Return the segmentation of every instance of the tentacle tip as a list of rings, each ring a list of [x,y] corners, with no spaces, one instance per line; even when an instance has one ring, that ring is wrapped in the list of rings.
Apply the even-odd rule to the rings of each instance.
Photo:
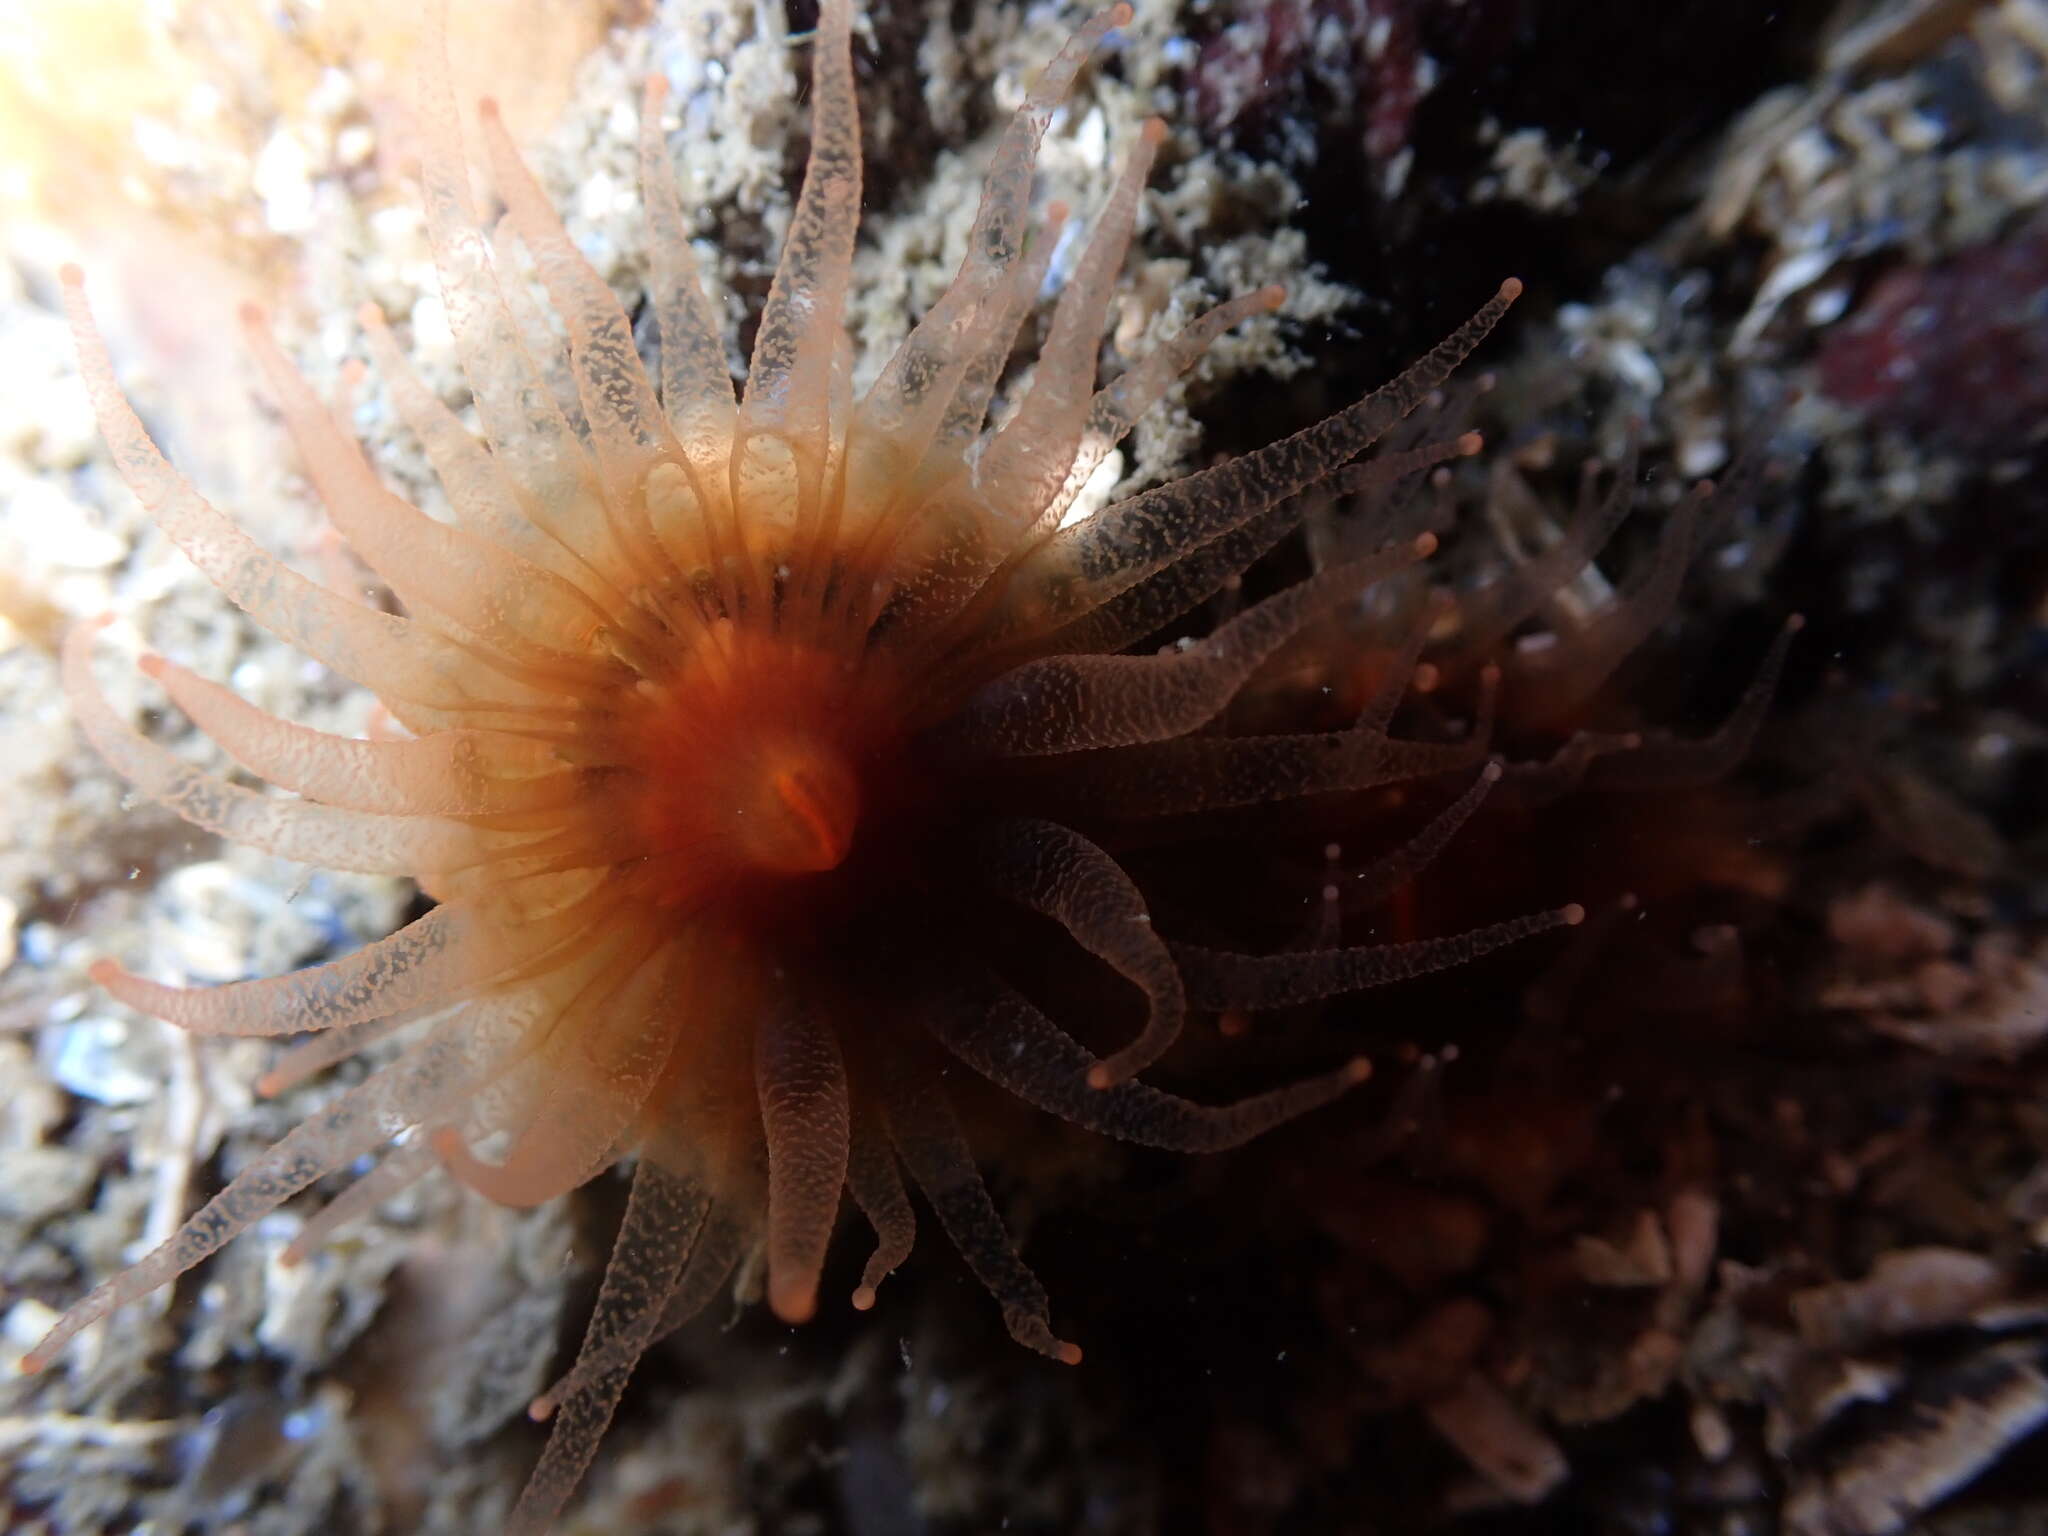
[[[1496,757],[1489,760],[1482,769],[1480,778],[1488,784],[1494,784],[1499,782],[1505,773],[1505,767],[1501,759]]]
[[[536,1423],[547,1423],[554,1415],[558,1406],[550,1394],[542,1394],[531,1401],[526,1410],[530,1421]]]
[[[1108,13],[1109,25],[1113,27],[1125,27],[1130,25],[1135,17],[1135,10],[1130,3],[1120,3],[1111,7]]]
[[[1617,901],[1617,908],[1624,912],[1636,911],[1640,904],[1640,899],[1637,893],[1629,891],[1621,894]]]
[[[778,1284],[770,1281],[770,1307],[779,1320],[792,1326],[807,1324],[815,1316],[817,1303],[817,1287],[814,1281],[795,1284],[785,1283]]]
[[[45,1346],[41,1345],[21,1357],[18,1367],[20,1374],[27,1376],[39,1375],[49,1364],[54,1353]]]
[[[368,330],[374,330],[386,327],[387,320],[381,306],[371,301],[366,301],[356,309],[356,318],[359,325]]]
[[[1217,1022],[1218,1033],[1227,1038],[1237,1038],[1249,1033],[1250,1021],[1247,1015],[1237,1010],[1227,1010],[1219,1015]]]
[[[1092,1090],[1105,1091],[1115,1086],[1119,1080],[1118,1076],[1107,1063],[1098,1062],[1090,1067],[1086,1075],[1087,1086]]]
[[[1285,302],[1288,293],[1285,285],[1278,283],[1271,283],[1256,291],[1254,296],[1259,308],[1268,312],[1277,311]]]
[[[1807,620],[1803,614],[1796,612],[1787,616],[1783,626],[1786,634],[1799,634],[1806,626]]]
[[[1342,1070],[1346,1086],[1356,1086],[1368,1080],[1373,1074],[1374,1068],[1370,1059],[1362,1056],[1351,1059]]]
[[[1477,431],[1468,431],[1458,438],[1455,445],[1461,457],[1473,457],[1479,454],[1484,446],[1484,435]]]
[[[1521,279],[1510,276],[1501,283],[1497,296],[1502,303],[1512,303],[1522,295],[1525,286]]]
[[[124,970],[119,963],[109,958],[102,958],[92,962],[87,971],[88,979],[96,985],[103,987],[110,987],[124,975]]]
[[[1440,541],[1435,533],[1425,531],[1414,538],[1412,546],[1415,557],[1419,559],[1428,558],[1436,552]]]
[[[1082,1363],[1085,1354],[1079,1345],[1065,1341],[1057,1341],[1055,1357],[1060,1363],[1071,1366],[1077,1366]],[[1124,8],[1127,12],[1129,7]]]
[[[1164,142],[1168,132],[1165,120],[1157,115],[1145,120],[1140,131],[1141,141],[1149,148],[1155,149]]]
[[[280,1254],[278,1260],[280,1267],[289,1270],[295,1270],[301,1267],[310,1254],[295,1242],[284,1249]]]
[[[501,111],[499,103],[495,97],[490,95],[486,95],[479,99],[477,109],[480,117],[488,121],[497,122],[501,120]]]
[[[856,1311],[863,1312],[871,1311],[877,1303],[878,1294],[874,1286],[864,1283],[855,1288],[851,1297],[851,1304]]]
[[[57,275],[61,286],[70,289],[82,290],[85,281],[83,269],[77,262],[66,262],[60,265]]]
[[[650,108],[658,108],[665,102],[669,92],[669,85],[665,76],[659,73],[648,75],[643,88],[643,99]]]
[[[247,330],[261,330],[267,325],[266,313],[262,306],[252,301],[245,301],[237,307],[237,320]]]
[[[1585,920],[1586,911],[1583,905],[1578,903],[1570,903],[1559,910],[1559,918],[1563,926],[1576,927]]]
[[[144,675],[154,680],[161,679],[168,669],[168,664],[165,658],[158,653],[152,652],[144,652],[138,657],[137,666]]]
[[[285,1090],[287,1084],[282,1074],[274,1072],[266,1072],[257,1079],[254,1085],[254,1091],[259,1098],[273,1098]]]

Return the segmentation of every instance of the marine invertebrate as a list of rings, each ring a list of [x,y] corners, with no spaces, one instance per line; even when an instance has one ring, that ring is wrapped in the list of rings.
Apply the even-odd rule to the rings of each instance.
[[[415,876],[438,905],[399,933],[325,966],[206,990],[169,987],[102,960],[93,974],[120,1001],[202,1035],[312,1036],[270,1074],[275,1088],[403,1030],[407,1048],[244,1170],[164,1245],[75,1305],[26,1361],[41,1369],[78,1330],[190,1269],[267,1211],[386,1144],[383,1159],[307,1224],[296,1250],[437,1166],[496,1201],[536,1204],[630,1158],[634,1184],[588,1333],[573,1371],[536,1406],[555,1428],[512,1527],[541,1530],[569,1496],[646,1345],[704,1305],[749,1252],[765,1253],[769,1304],[788,1322],[808,1319],[844,1188],[879,1238],[853,1302],[864,1309],[913,1242],[906,1168],[1024,1345],[1072,1361],[977,1172],[943,1088],[934,1044],[1034,1105],[1094,1130],[1167,1149],[1217,1151],[1332,1100],[1366,1076],[1363,1060],[1220,1107],[1184,1102],[1135,1080],[1172,1045],[1190,1009],[1277,1004],[1399,979],[1577,919],[1571,906],[1411,944],[1252,955],[1169,941],[1153,930],[1149,901],[1092,828],[1465,770],[1493,783],[1484,728],[1434,743],[1388,735],[1391,702],[1335,733],[1204,735],[1246,681],[1317,613],[1427,559],[1436,536],[1401,531],[1255,603],[1186,645],[1126,654],[1234,578],[1288,532],[1301,492],[1344,466],[1417,406],[1488,333],[1520,290],[1514,281],[1397,382],[1273,447],[1069,522],[1076,494],[1116,441],[1218,332],[1278,301],[1271,289],[1227,301],[1098,391],[1096,347],[1161,125],[1145,129],[1060,296],[1031,382],[1004,426],[982,429],[1016,331],[1045,275],[1063,210],[1030,229],[1031,162],[1056,104],[1123,6],[1097,14],[1053,61],[1000,141],[961,271],[865,394],[851,398],[840,326],[861,196],[848,0],[827,0],[815,40],[811,160],[738,401],[694,271],[651,85],[641,128],[661,349],[658,395],[617,298],[577,253],[486,103],[484,128],[494,179],[569,336],[566,351],[524,325],[472,205],[446,83],[428,86],[424,182],[434,257],[488,449],[413,379],[380,316],[363,316],[371,351],[449,493],[456,520],[439,523],[389,493],[250,311],[244,329],[333,523],[405,608],[398,616],[304,581],[259,549],[162,458],[119,391],[74,269],[64,290],[100,423],[122,473],[164,529],[234,603],[287,641],[376,693],[407,735],[346,741],[272,718],[161,657],[143,667],[202,730],[285,799],[198,769],[131,729],[95,685],[90,625],[65,644],[65,684],[93,744],[140,789],[206,830],[314,865]],[[1002,975],[999,937],[1021,909],[1051,920],[1144,999],[1137,1034],[1100,1055]],[[1479,443],[1465,434],[1408,444],[1360,473],[1399,484]],[[559,362],[581,405],[565,413],[546,383]]]

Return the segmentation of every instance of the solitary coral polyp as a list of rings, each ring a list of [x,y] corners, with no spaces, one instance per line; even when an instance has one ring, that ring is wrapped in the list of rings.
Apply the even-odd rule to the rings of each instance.
[[[482,124],[495,180],[566,329],[581,418],[557,407],[477,223],[446,85],[430,79],[423,108],[427,218],[446,305],[489,450],[411,375],[379,316],[364,314],[371,350],[449,494],[455,521],[434,521],[392,495],[250,314],[249,339],[333,522],[405,607],[397,617],[301,579],[261,551],[163,460],[120,393],[73,269],[64,284],[87,383],[120,471],[163,528],[233,602],[287,641],[374,691],[409,736],[349,742],[274,719],[161,658],[143,666],[240,765],[298,797],[275,798],[192,768],[119,720],[91,677],[92,624],[66,644],[65,683],[93,743],[136,786],[207,830],[310,864],[415,876],[439,904],[396,935],[321,967],[202,991],[159,985],[102,961],[93,974],[122,1001],[202,1035],[320,1035],[267,1080],[272,1088],[403,1027],[410,1046],[251,1165],[164,1245],[75,1305],[28,1359],[39,1369],[82,1327],[172,1279],[317,1179],[390,1143],[380,1164],[312,1221],[292,1253],[437,1165],[496,1201],[531,1205],[631,1159],[633,1188],[575,1369],[535,1406],[556,1427],[511,1528],[545,1528],[580,1478],[638,1356],[706,1303],[749,1252],[765,1253],[770,1305],[788,1322],[809,1319],[844,1188],[878,1234],[853,1304],[865,1310],[913,1241],[905,1167],[1024,1345],[1069,1362],[1042,1289],[1009,1242],[946,1099],[932,1041],[1038,1107],[1126,1140],[1191,1151],[1224,1149],[1337,1097],[1367,1074],[1362,1061],[1231,1105],[1203,1108],[1134,1081],[1174,1043],[1189,1007],[1265,1006],[1412,975],[1577,917],[1569,908],[1432,944],[1239,956],[1162,939],[1141,891],[1088,828],[1091,800],[1113,801],[1112,822],[1485,765],[1485,736],[1423,747],[1386,736],[1391,709],[1337,734],[1246,738],[1202,733],[1261,666],[1318,614],[1428,557],[1435,538],[1411,531],[1260,602],[1178,650],[1121,654],[1228,583],[1287,531],[1296,495],[1349,461],[1428,395],[1490,330],[1519,290],[1513,282],[1399,382],[1274,447],[1070,522],[1074,495],[1126,431],[1221,329],[1278,301],[1270,289],[1225,303],[1097,392],[1098,341],[1161,126],[1148,124],[1059,297],[1031,384],[1004,427],[982,425],[1017,330],[1041,287],[1059,211],[1034,235],[1027,211],[1036,146],[1089,51],[1130,9],[1098,13],[1051,63],[1000,141],[959,274],[860,399],[846,391],[841,327],[861,194],[848,0],[825,0],[814,44],[811,161],[737,403],[718,331],[696,281],[651,86],[642,135],[660,390],[642,369],[628,315],[571,243],[486,103]],[[1138,1036],[1099,1058],[1000,976],[991,937],[1019,906],[1049,918],[1144,995]],[[1469,436],[1399,456],[1404,475],[1477,447]]]

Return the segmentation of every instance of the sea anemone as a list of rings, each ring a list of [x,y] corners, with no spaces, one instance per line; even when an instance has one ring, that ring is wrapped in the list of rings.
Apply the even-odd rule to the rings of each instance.
[[[1368,1075],[1364,1059],[1221,1107],[1195,1104],[1135,1081],[1173,1045],[1190,1011],[1283,1006],[1443,967],[1580,917],[1571,905],[1415,943],[1247,954],[1168,939],[1114,847],[1135,820],[1155,847],[1191,816],[1463,772],[1462,816],[1501,778],[1486,729],[1497,672],[1485,669],[1473,721],[1425,742],[1388,733],[1438,608],[1414,573],[1437,539],[1395,507],[1357,548],[1164,650],[1133,652],[1227,587],[1290,532],[1314,489],[1424,403],[1515,300],[1514,280],[1400,379],[1285,441],[1082,516],[1075,498],[1118,441],[1218,333],[1280,301],[1272,288],[1227,301],[1097,390],[1097,345],[1162,125],[1148,124],[1062,288],[1029,382],[1000,428],[984,429],[1016,335],[1045,280],[1064,210],[1029,220],[1033,157],[1059,100],[1125,5],[1095,15],[1048,66],[1000,140],[959,273],[862,396],[852,396],[843,321],[862,179],[847,0],[825,0],[814,41],[811,161],[736,403],[721,336],[697,282],[652,82],[641,137],[660,389],[644,370],[629,317],[554,216],[487,101],[481,119],[495,184],[569,337],[565,350],[529,322],[473,206],[445,69],[429,73],[422,113],[427,220],[447,310],[488,448],[418,382],[376,312],[362,315],[370,352],[449,494],[454,520],[430,518],[389,491],[249,310],[247,338],[333,523],[404,608],[397,615],[301,578],[255,545],[166,462],[121,394],[73,268],[63,285],[89,391],[120,472],[163,529],[231,601],[283,639],[374,693],[401,730],[351,741],[276,719],[159,656],[142,667],[241,767],[291,795],[270,795],[190,765],[122,721],[92,678],[93,622],[66,641],[63,680],[88,737],[133,785],[204,830],[313,866],[415,877],[436,905],[382,942],[289,976],[184,990],[99,962],[92,973],[119,1001],[199,1035],[301,1037],[263,1083],[272,1092],[402,1031],[406,1048],[254,1161],[162,1246],[73,1306],[25,1361],[39,1370],[83,1327],[170,1281],[314,1182],[384,1148],[373,1168],[307,1223],[290,1256],[436,1167],[501,1203],[535,1205],[628,1161],[634,1174],[621,1228],[575,1368],[534,1406],[554,1429],[510,1529],[544,1529],[587,1466],[637,1358],[760,1253],[770,1307],[792,1324],[810,1318],[844,1188],[878,1234],[853,1304],[864,1310],[913,1244],[905,1168],[1023,1345],[1074,1362],[980,1178],[942,1080],[947,1053],[1036,1107],[1107,1135],[1188,1153],[1222,1150],[1333,1100]],[[1216,728],[1240,691],[1312,622],[1388,584],[1415,643],[1384,650],[1376,693],[1343,729],[1258,735]],[[1017,933],[1046,918],[1128,984],[1144,1013],[1134,1036],[1098,1055],[1102,1019],[1055,1022],[1015,979]],[[1341,482],[1383,495],[1480,446],[1464,431],[1407,440]],[[571,376],[579,408],[564,411],[548,382]],[[1456,827],[1453,817],[1418,838],[1418,858]]]

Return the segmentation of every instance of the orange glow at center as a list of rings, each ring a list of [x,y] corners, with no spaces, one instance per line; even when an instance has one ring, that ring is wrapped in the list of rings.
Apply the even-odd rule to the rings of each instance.
[[[864,807],[859,772],[890,733],[892,711],[841,655],[781,638],[727,634],[717,654],[694,657],[663,682],[642,684],[626,697],[611,727],[619,733],[615,751],[630,770],[624,802],[613,808],[659,902],[685,907],[750,878],[819,875],[840,867],[852,847]]]

